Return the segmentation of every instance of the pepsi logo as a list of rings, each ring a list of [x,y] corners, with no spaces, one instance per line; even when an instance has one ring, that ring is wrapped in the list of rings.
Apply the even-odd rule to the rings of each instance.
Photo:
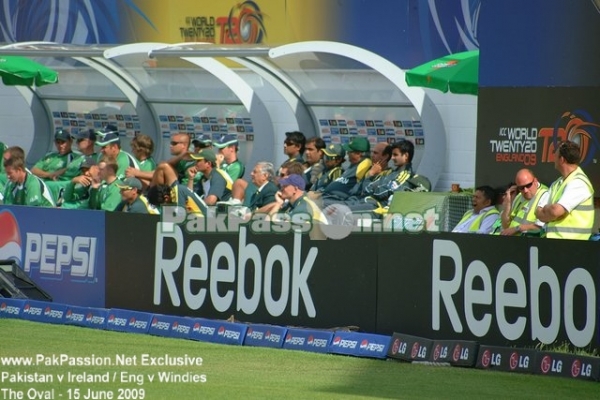
[[[21,238],[18,222],[12,213],[6,210],[1,212],[0,213],[0,225],[3,229],[0,229],[0,260],[13,260],[20,264],[22,255]]]
[[[218,330],[218,335],[222,335],[220,336],[224,335],[225,331],[225,327],[223,326],[221,326]]]
[[[339,345],[341,341],[341,337],[340,336],[336,336],[333,341],[333,345],[336,346],[334,345]]]
[[[368,347],[369,343],[367,339],[363,339],[360,345],[361,350],[362,349],[366,349]]]

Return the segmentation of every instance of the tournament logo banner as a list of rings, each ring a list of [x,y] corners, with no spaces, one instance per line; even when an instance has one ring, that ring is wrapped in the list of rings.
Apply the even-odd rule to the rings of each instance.
[[[282,348],[288,329],[287,328],[273,325],[253,324],[249,324],[244,342],[244,345],[253,346],[277,348]]]
[[[548,185],[559,177],[554,165],[557,146],[561,141],[569,140],[578,143],[581,149],[580,165],[596,189],[600,184],[600,168],[598,162],[600,155],[600,115],[597,111],[597,105],[600,98],[596,87],[562,87],[512,88],[484,88],[480,91],[478,133],[476,148],[476,185],[488,184],[494,186],[506,184],[513,181],[517,171],[522,168],[530,168],[541,182]]]
[[[429,355],[433,345],[433,341],[429,339],[395,332],[392,337],[391,345],[388,350],[387,356],[393,358],[400,359],[406,361],[429,361]]]
[[[520,349],[492,346],[484,346],[482,345],[479,350],[476,367],[483,369],[494,369],[509,372],[534,373],[535,369],[535,361],[538,356],[538,352],[530,349]]]
[[[2,298],[0,301],[0,318],[20,318],[25,304],[25,300],[9,298]]]
[[[389,348],[391,337],[383,335],[360,333],[356,332],[336,331],[328,350],[332,353],[349,355],[361,357],[368,357],[385,359]]]
[[[112,309],[108,312],[107,323],[107,329],[110,330],[127,332],[138,333],[148,333],[152,314],[148,313],[118,309]]]
[[[446,362],[455,366],[460,366],[471,367],[475,365],[477,358],[479,343],[472,341],[448,340],[435,340],[433,343],[433,348],[430,361],[440,363]]]
[[[322,353],[329,353],[329,345],[333,337],[333,332],[329,331],[306,329],[289,329],[285,337],[283,347],[285,349],[300,350]]]
[[[62,304],[45,302],[32,300],[26,300],[23,307],[23,311],[21,315],[23,319],[34,321],[59,324],[64,323],[64,320],[67,306]]]

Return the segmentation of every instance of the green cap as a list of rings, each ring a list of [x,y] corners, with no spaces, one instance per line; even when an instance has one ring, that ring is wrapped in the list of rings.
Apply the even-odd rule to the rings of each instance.
[[[344,144],[343,147],[346,151],[353,151],[366,152],[370,151],[370,145],[369,141],[364,137],[359,136],[352,138],[352,139],[349,144]]]
[[[216,156],[213,150],[211,149],[206,148],[197,153],[190,153],[190,157],[195,160],[204,160],[214,162],[216,162]]]

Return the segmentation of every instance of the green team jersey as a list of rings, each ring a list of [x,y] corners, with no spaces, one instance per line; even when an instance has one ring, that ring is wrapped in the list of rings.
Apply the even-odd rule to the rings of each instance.
[[[90,207],[89,203],[90,197],[91,187],[86,187],[79,184],[75,184],[71,182],[68,182],[65,188],[63,196],[63,202],[60,208],[71,209],[89,209]]]
[[[122,200],[120,190],[117,185],[123,185],[123,182],[119,178],[109,184],[105,183],[102,183],[99,188],[91,189],[90,192],[90,199],[89,204],[91,209],[110,211],[114,211],[118,205]]]
[[[175,165],[175,170],[177,174],[179,183],[184,184],[182,185],[187,185],[189,180],[187,172],[188,169],[196,165],[196,160],[181,160]],[[194,178],[194,188],[200,180],[203,174],[197,173]]]
[[[140,169],[137,161],[134,156],[129,153],[125,151],[121,150],[117,156],[116,161],[117,161],[118,169],[116,175],[118,179],[124,179],[125,177],[126,169],[129,167]]]
[[[137,160],[139,167],[141,171],[149,172],[153,172],[156,168],[156,164],[155,160],[151,157],[141,161]]]
[[[230,164],[223,163],[221,167],[222,170],[225,171],[231,178],[233,182],[237,179],[241,178],[244,174],[245,170],[245,166],[238,160],[237,160]]]
[[[46,182],[50,190],[55,201],[58,202],[60,195],[62,190],[66,190],[66,188],[70,183],[73,178],[81,174],[80,168],[82,164],[86,157],[82,154],[78,152],[74,152],[74,157],[72,161],[67,165],[66,170],[63,175],[60,176],[59,180],[54,181],[48,180]],[[98,156],[94,153],[89,156],[96,157]],[[64,201],[64,194],[63,199]]]
[[[35,162],[34,168],[38,168],[45,172],[54,172],[65,168],[78,156],[72,152],[63,155],[53,152],[49,153],[36,163]],[[73,176],[70,177],[70,178],[63,173],[57,179],[61,181],[66,181],[71,180]]]
[[[12,182],[8,182],[4,188],[3,197],[4,204],[17,205],[55,207],[55,203],[48,188],[42,180],[27,171],[25,180],[22,185]]]
[[[134,213],[148,214],[159,215],[159,210],[155,206],[149,203],[145,196],[140,195],[134,202],[130,204],[122,200],[116,207],[115,211]]]
[[[6,151],[7,147],[3,142],[0,142],[0,156],[3,155],[4,151]],[[0,162],[0,175],[4,175],[4,169],[3,162]],[[4,184],[6,181],[7,180],[4,180]],[[2,183],[1,181],[0,183]]]

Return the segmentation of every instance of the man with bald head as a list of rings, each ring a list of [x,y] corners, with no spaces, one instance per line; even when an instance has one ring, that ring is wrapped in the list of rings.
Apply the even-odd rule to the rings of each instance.
[[[503,209],[501,214],[502,228],[501,235],[521,235],[528,232],[533,233],[539,233],[545,224],[536,217],[536,210],[540,207],[545,206],[548,202],[548,188],[539,182],[532,171],[528,169],[522,169],[517,172],[515,179],[515,185],[508,189],[505,194],[503,200]]]

